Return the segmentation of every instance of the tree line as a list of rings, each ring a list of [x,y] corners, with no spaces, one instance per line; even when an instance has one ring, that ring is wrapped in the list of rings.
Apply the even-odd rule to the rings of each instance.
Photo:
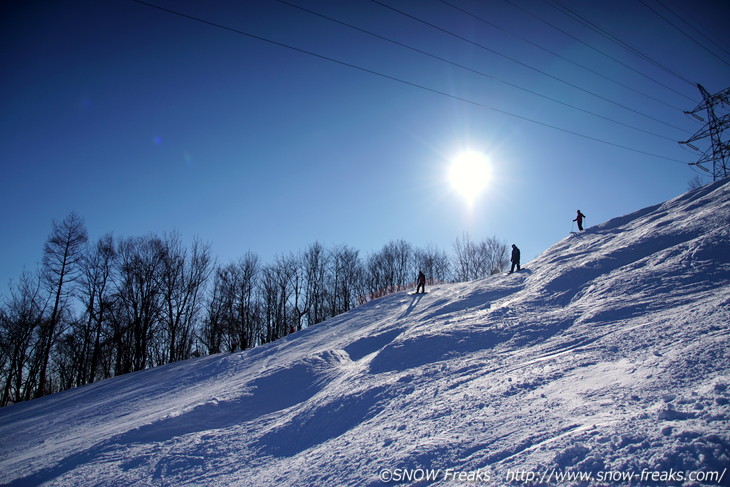
[[[393,240],[363,258],[358,250],[344,244],[327,248],[318,242],[265,264],[255,253],[248,252],[234,262],[220,264],[212,257],[210,245],[197,239],[185,246],[179,233],[121,238],[108,234],[91,243],[83,219],[74,212],[59,222],[54,221],[50,234],[43,247],[43,260],[36,271],[24,271],[0,305],[0,407],[127,373],[202,355],[243,350],[267,343],[342,313],[368,301],[412,287],[419,269],[425,273],[429,284],[474,280],[505,269],[508,263],[507,244],[493,237],[473,242],[467,234],[455,240],[451,255],[433,246],[418,248],[403,240]]]

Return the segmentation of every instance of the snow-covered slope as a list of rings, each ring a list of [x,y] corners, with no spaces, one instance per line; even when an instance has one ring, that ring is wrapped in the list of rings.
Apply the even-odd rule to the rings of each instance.
[[[10,485],[277,485],[358,486],[391,483],[461,485],[470,480],[482,485],[526,484],[673,485],[700,475],[701,484],[716,485],[730,458],[730,182],[724,180],[667,202],[615,219],[557,243],[518,274],[431,288],[426,295],[395,294],[369,303],[353,311],[276,342],[241,353],[205,357],[124,376],[0,410],[0,481]],[[592,476],[591,481],[559,477],[569,474]],[[727,470],[719,483],[730,484]]]

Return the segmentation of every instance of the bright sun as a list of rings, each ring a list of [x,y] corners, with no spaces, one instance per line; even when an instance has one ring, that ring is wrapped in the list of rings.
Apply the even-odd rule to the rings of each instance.
[[[449,172],[449,179],[455,190],[471,204],[486,187],[489,182],[491,175],[491,169],[489,160],[483,153],[472,151],[461,153],[452,160]]]

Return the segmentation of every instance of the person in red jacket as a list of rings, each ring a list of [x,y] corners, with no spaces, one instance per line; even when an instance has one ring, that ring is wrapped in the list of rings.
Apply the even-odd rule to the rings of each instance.
[[[583,225],[582,227],[583,219],[586,218],[584,214],[582,214],[580,210],[577,210],[577,217],[573,221],[577,222],[578,227],[579,231],[583,231]]]

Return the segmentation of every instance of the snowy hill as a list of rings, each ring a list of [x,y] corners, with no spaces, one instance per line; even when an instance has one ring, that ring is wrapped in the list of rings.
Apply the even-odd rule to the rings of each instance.
[[[664,203],[612,220],[557,243],[518,274],[430,288],[427,295],[395,294],[369,303],[350,312],[273,343],[241,353],[210,356],[127,375],[0,410],[0,483],[7,485],[262,485],[364,486],[389,484],[482,485],[680,485],[730,485],[730,398],[730,181],[714,183]]]

